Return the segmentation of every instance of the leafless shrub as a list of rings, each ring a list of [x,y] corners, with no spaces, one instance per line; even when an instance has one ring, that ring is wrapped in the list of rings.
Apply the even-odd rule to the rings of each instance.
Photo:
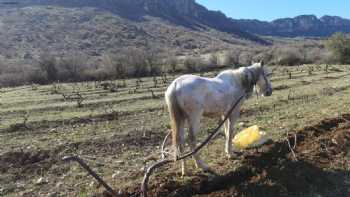
[[[184,61],[184,67],[186,72],[191,72],[189,73],[196,72],[197,72],[201,70],[200,65],[201,65],[201,61],[200,58],[192,57],[187,57]]]
[[[329,72],[329,65],[327,64],[326,63],[324,71],[327,73]]]
[[[177,58],[174,56],[169,56],[171,57],[167,58],[166,63],[170,68],[170,71],[174,73],[177,72],[178,68],[178,63],[179,65]]]
[[[312,75],[314,71],[314,67],[312,66],[308,66],[308,75]]]
[[[60,80],[63,81],[80,81],[84,78],[82,75],[83,72],[86,67],[85,57],[81,55],[77,54],[70,56],[61,58],[59,62],[60,72]]]
[[[163,84],[167,84],[168,82],[167,74],[165,73],[164,72],[161,76],[161,81],[162,79]]]
[[[99,86],[103,88],[103,90],[108,90],[112,87],[110,86],[113,86],[113,83],[109,82],[102,82],[104,83],[100,83]]]
[[[104,107],[105,114],[108,114],[112,116],[113,118],[113,120],[118,120],[119,118],[119,112],[115,110],[113,105],[111,104],[106,104]]]
[[[243,51],[245,52],[241,52],[239,58],[239,65],[247,66],[251,65],[252,61],[253,55],[252,53],[248,51]]]
[[[38,85],[34,83],[31,84],[31,89],[34,91],[38,90]]]
[[[22,128],[29,130],[31,129],[28,124],[29,117],[30,117],[28,112],[26,111],[24,112],[19,116],[22,118],[22,122],[20,123],[16,123],[18,124],[11,125],[11,130],[14,131],[21,129],[24,129]]]
[[[305,55],[305,59],[304,63],[321,63],[325,62],[325,60],[324,58],[326,55],[324,50],[320,48],[316,47],[315,48],[309,49],[304,51]]]
[[[219,54],[214,53],[210,55],[209,60],[209,66],[214,67],[219,66],[220,64],[220,59]]]
[[[305,63],[304,62],[304,58],[300,50],[296,48],[290,47],[283,47],[285,48],[280,48],[276,49],[275,54],[275,64],[282,65],[291,66],[301,64]]]
[[[153,80],[154,88],[157,88],[158,82],[156,75],[155,77],[154,75]]]
[[[27,123],[29,119],[29,113],[28,112],[24,112],[21,116],[23,119],[23,120],[22,124],[24,128],[29,129],[30,129],[28,125],[27,124]]]
[[[128,64],[127,66],[128,61],[126,60],[128,60],[126,56],[122,54],[114,55],[109,54],[107,55],[103,55],[102,59],[102,63],[108,68],[109,68],[113,71],[114,71],[115,78],[123,79],[127,77],[128,73],[128,68],[127,70]]]
[[[137,78],[136,83],[136,89],[139,89],[141,87],[143,82],[141,78]]]
[[[148,90],[151,94],[152,95],[152,99],[157,99],[159,97],[155,95],[154,91],[150,88]]]
[[[50,86],[52,86],[50,91],[52,95],[53,94],[59,94],[62,88],[62,86],[58,83],[54,83]]]
[[[62,93],[61,94],[65,101],[70,101],[74,102],[75,101],[77,105],[78,109],[79,108],[83,107],[83,103],[85,99],[81,94],[80,92],[74,92],[70,94]]]
[[[39,58],[39,67],[46,75],[46,77],[49,82],[56,81],[58,78],[58,71],[57,66],[58,63],[56,59],[53,55],[46,53],[42,54],[41,54]]]
[[[138,93],[137,88],[133,88],[135,89],[131,89],[127,92],[130,94],[137,94]]]
[[[120,88],[126,88],[127,87],[127,83],[125,79],[124,78],[120,84],[118,81],[117,87]]]
[[[224,57],[224,65],[238,67],[239,65],[240,59],[239,59],[241,51],[239,50],[233,50],[225,52]]]
[[[346,34],[342,33],[335,33],[334,35],[329,38],[326,42],[326,49],[332,53],[332,60],[330,61],[334,61],[336,63],[346,64],[350,63],[350,39]]]

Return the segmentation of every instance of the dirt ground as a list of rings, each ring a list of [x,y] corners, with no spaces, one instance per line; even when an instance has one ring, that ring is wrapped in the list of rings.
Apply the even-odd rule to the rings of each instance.
[[[319,124],[307,127],[303,129],[289,134],[289,140],[292,148],[294,148],[295,155],[294,157],[288,145],[286,138],[274,143],[267,144],[260,148],[246,151],[241,155],[239,159],[242,163],[241,167],[233,171],[215,177],[211,177],[204,175],[194,175],[188,183],[182,184],[165,177],[155,177],[151,183],[149,194],[151,196],[243,196],[333,196],[350,196],[350,159],[349,155],[350,145],[350,113],[336,118],[323,120]],[[220,166],[216,166],[215,169],[220,170]]]
[[[285,138],[256,149],[246,150],[237,160],[242,164],[236,169],[223,173],[220,165],[214,167],[221,175],[213,177],[202,173],[191,176],[189,181],[180,182],[169,178],[169,176],[179,176],[174,172],[166,176],[156,176],[151,179],[149,195],[154,196],[313,196],[317,195],[326,196],[350,196],[350,164],[349,160],[350,140],[350,113],[336,118],[323,120],[319,124],[307,127],[299,131],[289,132],[290,147],[294,148],[295,157],[292,153]],[[54,176],[61,176],[69,171],[69,168],[62,168],[61,154],[64,147],[49,151],[28,151],[10,152],[6,154],[0,155],[0,173],[9,176],[3,178],[9,181],[16,181],[40,174],[45,174],[48,170]],[[136,145],[153,143],[142,138],[136,140],[131,138],[109,143],[111,150],[117,150],[122,151],[121,142],[126,143],[131,146]],[[138,182],[134,187],[123,190],[128,196],[139,192]],[[76,144],[80,149],[90,144]],[[99,147],[98,143],[91,146]],[[162,140],[161,135],[156,140]],[[103,152],[110,150],[99,150]]]

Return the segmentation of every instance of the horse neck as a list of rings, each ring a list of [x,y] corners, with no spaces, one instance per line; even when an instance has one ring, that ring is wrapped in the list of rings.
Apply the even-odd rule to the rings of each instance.
[[[225,82],[225,84],[235,85],[233,84],[237,83],[237,75],[238,75],[236,70],[226,70],[228,71],[224,71],[219,74],[216,78],[221,80]]]
[[[245,68],[241,68],[239,71],[240,77],[240,82],[242,89],[244,89],[245,92],[247,96],[246,96],[247,98],[251,96],[253,92],[255,84],[256,84],[259,78],[260,74],[260,67],[257,65],[253,65]]]
[[[253,80],[252,78],[254,85],[257,82],[261,73],[261,68],[257,65],[253,64],[255,65],[250,66],[246,68],[251,75],[254,75],[252,76]]]

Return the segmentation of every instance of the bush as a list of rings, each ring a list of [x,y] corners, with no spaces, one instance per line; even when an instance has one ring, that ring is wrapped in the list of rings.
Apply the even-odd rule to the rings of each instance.
[[[184,61],[184,65],[185,71],[190,73],[195,72],[197,72],[201,70],[200,65],[201,67],[201,60],[199,58],[191,57],[187,57]]]
[[[166,63],[170,68],[170,71],[174,73],[177,72],[178,68],[178,61],[176,57],[174,56],[169,56],[171,57],[167,58]]]
[[[83,73],[86,66],[85,58],[82,56],[78,54],[70,56],[62,58],[61,58],[58,64],[59,72],[60,78],[59,76],[60,81],[81,81],[83,78],[82,73]]]
[[[114,75],[114,79],[115,78],[123,79],[126,78],[128,74],[127,66],[127,57],[121,54],[115,55],[107,54],[109,55],[103,55],[102,58],[102,63],[104,68],[110,72],[111,72],[110,74]]]
[[[326,47],[333,55],[333,59],[331,59],[337,63],[345,64],[349,64],[350,62],[350,39],[343,33],[336,33],[330,37],[326,42]]]
[[[298,49],[294,47],[285,47],[283,48],[279,48],[274,52],[275,60],[274,58],[274,63],[280,65],[291,66],[305,63],[305,58],[301,51]]]
[[[45,54],[40,55],[39,60],[39,68],[46,74],[46,78],[48,82],[52,82],[57,80],[58,79],[58,75],[57,62],[55,57],[50,54],[45,53]]]
[[[232,66],[237,67],[239,66],[240,59],[239,59],[241,51],[239,50],[230,50],[232,51],[227,51],[225,54],[224,65],[228,66]]]
[[[324,61],[326,61],[324,57],[326,57],[327,56],[325,52],[325,51],[320,48],[313,48],[307,51],[305,51],[305,57],[306,55],[305,62],[306,63],[319,63],[317,64],[323,63],[327,63]]]
[[[250,66],[252,64],[253,58],[253,53],[248,51],[243,51],[245,52],[241,52],[239,58],[239,66]]]
[[[220,64],[220,59],[219,54],[216,54],[214,53],[210,55],[209,60],[209,66],[214,67],[219,66]]]

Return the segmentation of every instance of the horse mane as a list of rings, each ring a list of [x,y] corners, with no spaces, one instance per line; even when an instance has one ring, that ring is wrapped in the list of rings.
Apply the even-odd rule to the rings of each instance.
[[[225,81],[229,81],[232,83],[236,83],[238,82],[245,90],[246,95],[247,93],[247,98],[251,96],[253,92],[255,84],[259,78],[260,72],[261,72],[261,68],[259,63],[256,63],[252,65],[247,67],[241,67],[237,69],[223,71],[216,77]]]

